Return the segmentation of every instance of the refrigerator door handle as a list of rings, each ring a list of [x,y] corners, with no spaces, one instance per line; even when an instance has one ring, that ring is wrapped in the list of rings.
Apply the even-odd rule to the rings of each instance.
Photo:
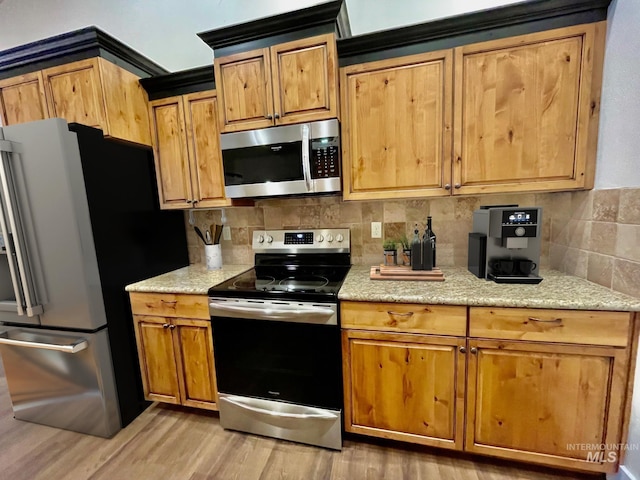
[[[43,308],[35,300],[34,284],[30,277],[31,273],[27,261],[25,243],[22,238],[23,234],[22,225],[20,221],[19,212],[15,206],[10,160],[9,154],[12,150],[11,143],[0,139],[0,190],[4,206],[0,215],[0,221],[4,237],[7,241],[5,242],[16,300],[18,314],[32,317],[43,313]]]
[[[86,339],[82,338],[77,338],[70,342],[64,343],[56,343],[50,342],[46,343],[42,342],[34,342],[9,338],[9,331],[0,332],[0,345],[4,345],[22,347],[33,348],[57,351],[65,353],[74,354],[84,350],[88,347],[88,343]]]

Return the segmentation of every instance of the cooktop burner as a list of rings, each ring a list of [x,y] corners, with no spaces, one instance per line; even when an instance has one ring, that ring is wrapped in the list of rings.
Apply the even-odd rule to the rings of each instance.
[[[252,246],[255,253],[255,267],[220,284],[209,289],[209,296],[221,297],[293,300],[328,302],[336,302],[338,292],[350,268],[350,229],[312,229],[295,231],[283,230],[253,231]]]
[[[290,266],[258,266],[210,289],[208,294],[219,296],[271,298],[273,296],[279,296],[289,298],[306,299],[313,295],[324,298],[337,296],[338,291],[350,267],[346,266]]]

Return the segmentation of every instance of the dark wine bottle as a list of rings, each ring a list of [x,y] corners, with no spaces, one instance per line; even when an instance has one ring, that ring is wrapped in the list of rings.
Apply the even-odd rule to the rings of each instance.
[[[422,270],[433,270],[433,257],[432,240],[429,234],[427,226],[425,229],[422,239],[421,243],[422,265]]]
[[[432,255],[432,267],[436,267],[436,236],[432,229],[432,217],[428,215],[427,220],[427,236],[431,239]]]
[[[419,234],[419,229],[416,223],[415,227],[413,240],[411,246],[411,264],[412,270],[422,270],[421,244]]]

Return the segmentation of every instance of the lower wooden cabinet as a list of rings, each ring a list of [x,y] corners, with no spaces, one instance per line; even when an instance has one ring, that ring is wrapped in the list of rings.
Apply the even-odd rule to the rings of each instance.
[[[620,441],[622,416],[626,387],[627,355],[624,349],[615,348],[485,340],[469,340],[467,415],[465,450],[495,456],[565,467],[608,472],[615,466],[604,463],[583,445],[617,445]]]
[[[465,338],[343,330],[343,349],[345,396],[345,431],[447,448],[462,449],[464,405],[464,393],[465,367],[464,353]]]
[[[149,400],[213,410],[217,410],[217,389],[216,385],[212,330],[207,307],[206,297],[186,295],[131,293],[131,302],[134,315],[135,331],[145,398]],[[185,318],[177,316],[182,311],[188,311],[200,318]]]
[[[455,310],[445,314],[442,306],[388,303],[342,302],[345,431],[557,467],[597,472],[615,472],[620,462],[620,446],[626,439],[625,425],[628,421],[635,350],[637,341],[633,314],[622,312],[601,312],[508,308],[470,307],[468,316],[469,328],[467,335],[452,336],[442,317],[454,319]],[[387,316],[410,315],[411,319],[404,322],[411,333],[403,333],[401,324],[386,320]]]

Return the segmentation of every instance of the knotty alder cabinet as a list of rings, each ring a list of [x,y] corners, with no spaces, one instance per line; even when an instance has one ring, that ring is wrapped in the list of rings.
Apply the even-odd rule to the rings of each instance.
[[[338,116],[337,95],[337,83],[338,71],[335,38],[331,33],[280,44],[270,47],[214,59],[215,79],[220,102],[219,119],[221,133],[334,118]]]
[[[217,393],[214,364],[212,331],[208,309],[207,296],[142,293],[132,293],[130,295],[134,315],[135,331],[145,398],[149,400],[213,410],[217,410]]]
[[[217,99],[215,91],[205,91],[151,101],[149,106],[152,125],[152,136],[161,208],[166,209],[195,208],[207,208],[230,205],[230,201],[225,198],[224,185],[217,119]]]
[[[628,420],[630,404],[629,381],[633,379],[633,313],[477,307],[469,308],[469,334],[466,333],[466,307],[389,303],[341,302],[345,401],[345,429],[351,432],[559,467],[599,472],[616,471],[619,460],[615,446],[625,441],[624,425]],[[608,445],[603,455],[597,450],[582,448],[586,445]]]
[[[106,136],[146,145],[150,145],[149,125],[147,106],[147,96],[139,83],[136,75],[101,58],[97,57],[45,69],[16,77],[0,80],[0,114],[4,126],[50,118],[63,118],[69,122],[75,122],[101,129]]]
[[[447,448],[462,449],[465,381],[464,351],[466,328],[466,307],[373,303],[343,302],[341,308],[344,392],[345,396],[345,431]]]
[[[341,69],[341,102],[343,126],[344,198],[350,200],[529,191],[584,189],[593,187],[604,45],[605,22],[569,27],[458,47],[453,49],[345,67]]]

